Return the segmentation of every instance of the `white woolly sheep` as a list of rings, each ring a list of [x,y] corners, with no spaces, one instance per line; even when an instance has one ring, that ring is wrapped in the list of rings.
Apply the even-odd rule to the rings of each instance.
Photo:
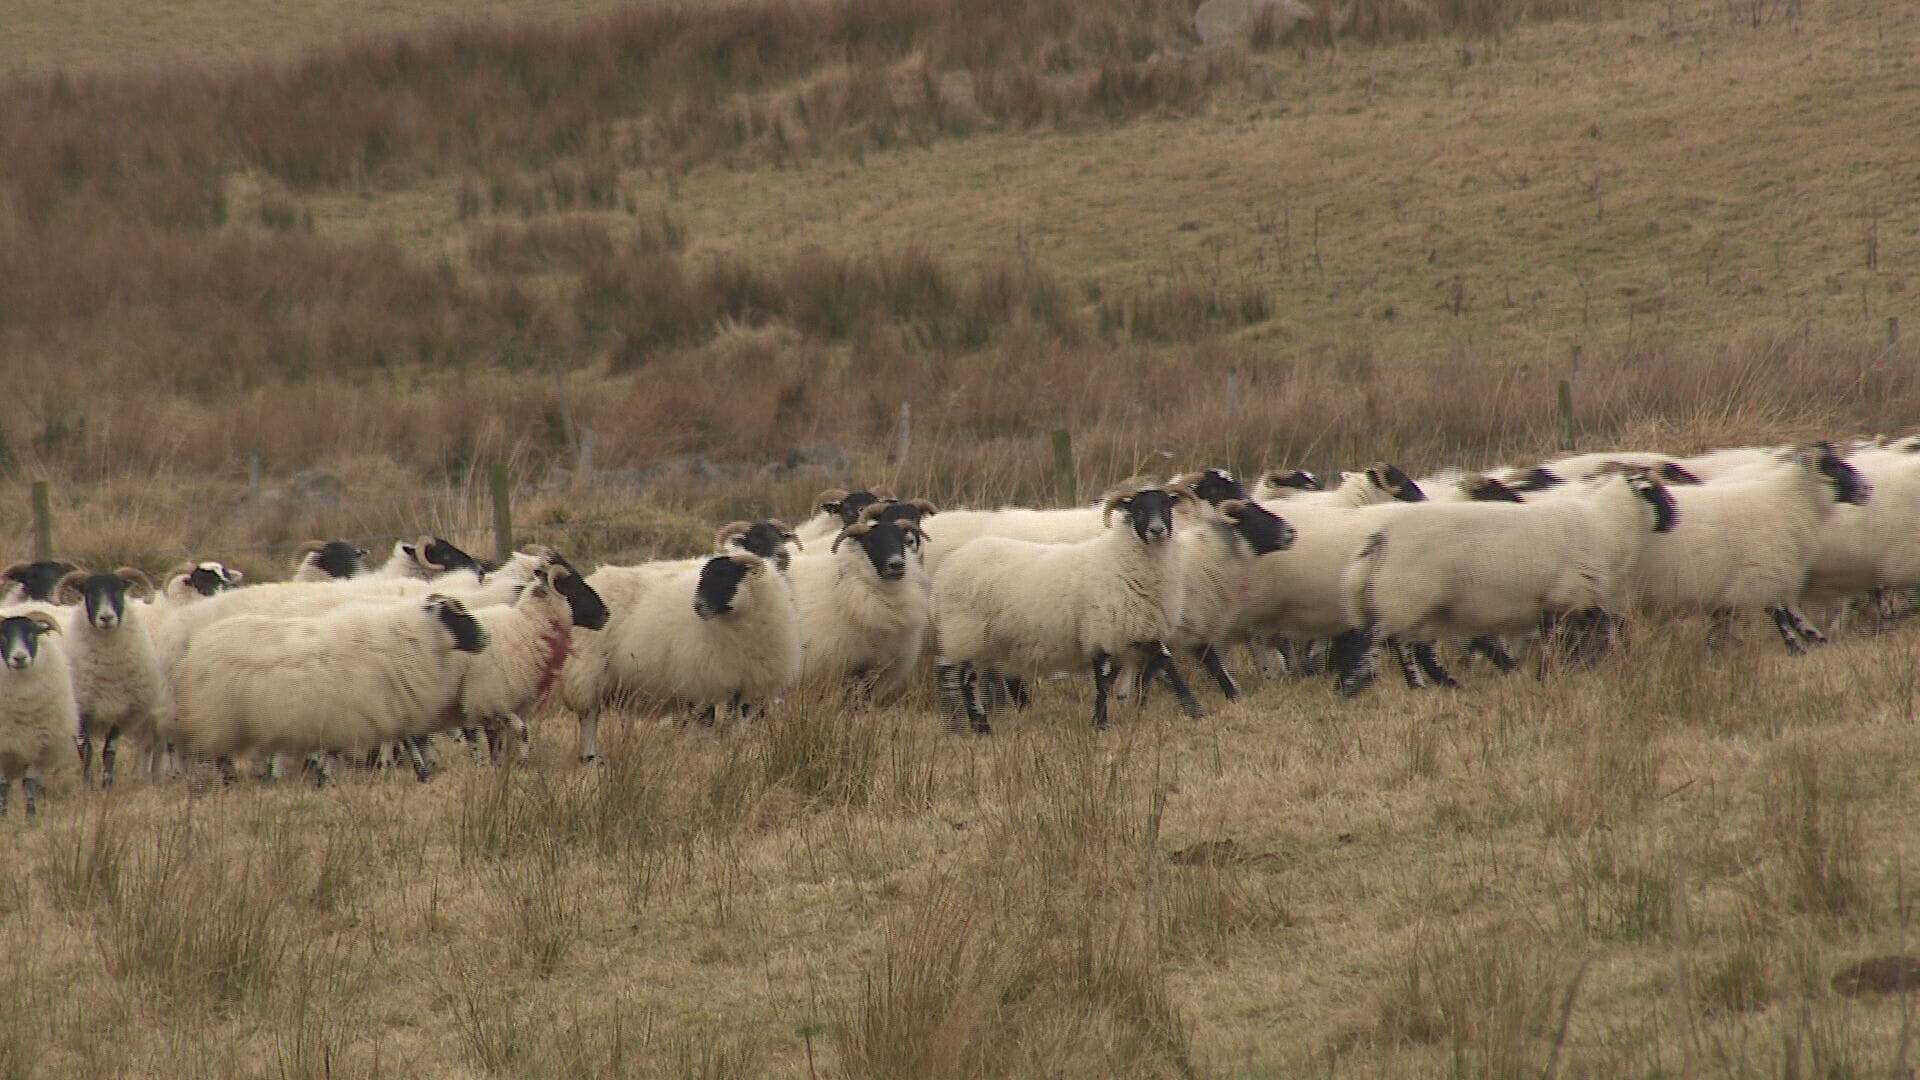
[[[603,631],[592,636],[574,632],[574,656],[561,672],[561,700],[579,717],[579,758],[584,764],[598,758],[597,729],[600,710],[617,701],[634,698],[646,706],[725,707],[742,716],[752,704],[767,702],[790,687],[800,674],[801,646],[796,608],[788,578],[760,556],[738,552],[706,558],[628,567],[602,567],[586,580],[607,602],[611,614]]]
[[[128,602],[130,589],[138,587],[152,594],[153,586],[143,571],[125,566],[112,573],[69,572],[55,588],[56,599],[67,606],[63,629],[75,704],[81,718],[78,746],[83,784],[92,784],[93,739],[100,737],[101,787],[111,787],[118,742],[122,737],[130,739],[146,772],[153,774],[157,724],[172,704],[169,684],[161,668],[143,616],[144,604]]]
[[[1426,499],[1426,492],[1398,466],[1387,463],[1378,463],[1363,470],[1341,473],[1341,484],[1331,489],[1310,489],[1294,486],[1288,481],[1298,473],[1284,470],[1268,470],[1256,487],[1255,500],[1262,503],[1275,502],[1291,506],[1325,506],[1353,508],[1390,502],[1418,502]]]
[[[946,560],[934,581],[933,599],[940,688],[944,696],[955,701],[976,734],[992,730],[977,691],[980,676],[990,673],[1038,676],[1090,663],[1095,684],[1094,724],[1103,728],[1107,722],[1107,699],[1124,655],[1137,650],[1144,658],[1143,681],[1163,672],[1184,709],[1197,717],[1201,712],[1164,643],[1178,626],[1183,589],[1181,547],[1175,534],[1174,506],[1193,497],[1184,485],[1170,484],[1163,488],[1123,488],[1106,495],[1099,507],[1104,527],[1098,536],[1075,543],[1049,544],[996,535],[974,539]]]
[[[1289,549],[1296,538],[1293,528],[1282,518],[1253,501],[1225,496],[1240,489],[1228,474],[1216,469],[1180,478],[1199,495],[1200,502],[1212,504],[1212,513],[1187,530],[1182,539],[1182,596],[1179,619],[1168,643],[1173,649],[1190,652],[1211,675],[1228,701],[1238,700],[1240,691],[1222,656],[1223,649],[1246,638],[1248,629],[1246,612],[1260,556]]]
[[[472,611],[489,642],[485,651],[470,658],[460,692],[458,715],[466,727],[484,729],[491,751],[497,756],[501,729],[512,733],[519,756],[527,755],[527,728],[522,715],[539,703],[556,683],[572,650],[573,629],[596,631],[604,628],[609,616],[600,598],[567,562],[559,559],[550,570],[542,569],[513,604],[492,606]]]
[[[905,689],[918,663],[930,617],[929,583],[918,553],[926,537],[915,520],[884,520],[885,503],[870,504],[857,522],[842,528],[827,551],[794,558],[788,568],[798,613],[802,654],[801,679],[816,684],[840,684],[855,679],[865,683],[872,694],[890,698]]]
[[[841,489],[829,489],[819,493],[814,500],[815,512],[793,530],[796,539],[803,544],[814,544],[830,542],[840,529],[857,521],[865,508],[873,503],[890,500],[891,496],[884,491],[863,490],[851,492]]]
[[[25,816],[30,820],[37,816],[37,801],[44,788],[45,776],[66,761],[80,730],[66,658],[57,640],[61,630],[55,615],[37,608],[0,613],[0,726],[0,817],[6,814],[12,782],[21,779],[25,797]]]
[[[335,581],[363,577],[372,573],[367,561],[368,551],[346,540],[312,541],[305,542],[297,551],[290,581],[307,583]]]
[[[795,530],[779,519],[769,519],[760,521],[735,521],[721,527],[716,536],[714,551],[720,554],[743,551],[771,561],[783,572],[788,569],[793,555],[787,548],[804,550],[804,545]]]
[[[488,644],[483,630],[459,600],[434,593],[423,600],[352,603],[311,619],[237,615],[197,633],[176,670],[177,709],[161,730],[184,753],[218,761],[225,777],[232,780],[231,757],[236,754],[302,755],[337,749],[361,750],[446,723],[455,714],[467,665],[461,654],[481,652]],[[314,779],[324,784],[330,775],[323,759]],[[416,772],[424,774],[424,763],[415,761]]]
[[[1857,594],[1920,586],[1920,456],[1906,449],[1889,447],[1858,450],[1847,458],[1872,488],[1872,496],[1865,505],[1838,504],[1820,532],[1805,592],[1824,601]]]
[[[1853,466],[1837,456],[1829,443],[1793,450],[1787,462],[1701,485],[1672,487],[1682,521],[1678,528],[1649,542],[1633,573],[1634,590],[1643,611],[1666,614],[1709,614],[1714,622],[1709,644],[1716,644],[1725,636],[1736,611],[1763,610],[1772,618],[1789,652],[1826,640],[1792,609],[1814,561],[1821,534],[1837,503],[1865,503],[1871,490]]]
[[[1578,496],[1538,502],[1435,502],[1410,507],[1381,521],[1346,567],[1342,584],[1347,622],[1360,631],[1340,674],[1340,690],[1355,694],[1371,680],[1374,643],[1395,637],[1414,642],[1533,631],[1550,618],[1595,610],[1618,613],[1627,606],[1629,575],[1651,536],[1671,532],[1676,520],[1673,498],[1661,483],[1640,471],[1586,482]],[[1436,681],[1452,682],[1439,668]],[[1411,662],[1402,654],[1400,662],[1405,673]]]
[[[380,578],[409,578],[423,580],[434,580],[453,571],[464,570],[478,577],[484,576],[484,567],[469,554],[443,539],[423,534],[414,541],[396,541],[393,552],[383,564],[372,572],[372,576]]]

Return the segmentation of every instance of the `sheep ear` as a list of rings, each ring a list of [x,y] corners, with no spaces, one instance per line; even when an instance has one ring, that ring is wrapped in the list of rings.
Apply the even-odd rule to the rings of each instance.
[[[51,594],[56,603],[69,604],[79,601],[78,586],[92,575],[82,569],[74,569],[65,574],[56,584]]]
[[[1246,506],[1244,500],[1229,499],[1221,501],[1216,507],[1217,511],[1228,520],[1237,523]]]
[[[1183,482],[1176,481],[1168,484],[1163,488],[1176,502],[1183,500],[1190,502],[1198,501],[1196,493],[1191,486]]]
[[[245,577],[244,572],[238,569],[228,568],[223,565],[220,572],[227,582],[231,585],[238,585]]]
[[[717,531],[714,546],[716,551],[724,550],[730,541],[744,534],[752,528],[751,523],[744,521],[733,521],[724,525]]]
[[[63,632],[57,619],[43,610],[35,609],[26,612],[26,617],[30,619],[38,629],[41,634],[50,633],[59,634]]]
[[[155,590],[152,580],[140,569],[133,567],[121,567],[115,571],[115,575],[128,582],[129,584],[143,589],[146,595],[151,596]]]
[[[817,494],[814,500],[815,504],[820,512],[831,514],[838,514],[841,502],[848,496],[849,492],[842,489],[826,489]]]
[[[830,548],[830,553],[837,552],[842,542],[847,539],[860,537],[870,531],[873,526],[873,520],[864,518],[860,521],[843,528],[835,538]]]

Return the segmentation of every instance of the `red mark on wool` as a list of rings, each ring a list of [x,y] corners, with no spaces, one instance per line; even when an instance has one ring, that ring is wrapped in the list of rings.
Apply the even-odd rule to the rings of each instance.
[[[556,680],[571,649],[571,635],[568,627],[555,625],[547,628],[540,636],[540,643],[546,647],[546,660],[536,692],[536,698],[545,696]]]

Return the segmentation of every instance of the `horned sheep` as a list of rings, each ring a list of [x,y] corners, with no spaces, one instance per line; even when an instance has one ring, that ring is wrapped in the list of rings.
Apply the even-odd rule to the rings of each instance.
[[[904,691],[917,666],[929,621],[929,586],[919,554],[926,537],[916,520],[885,520],[886,503],[870,504],[858,520],[842,529],[825,552],[793,558],[788,570],[797,609],[802,650],[801,679],[811,683],[840,683],[850,679],[865,680],[873,693],[885,697]]]
[[[72,690],[66,656],[59,643],[60,625],[55,615],[40,609],[17,609],[0,614],[0,726],[0,817],[5,815],[13,780],[21,780],[25,796],[25,816],[31,821],[37,814],[37,800],[43,791],[47,774],[66,762],[79,732],[79,718]]]
[[[1193,499],[1191,489],[1175,482],[1164,487],[1125,487],[1107,494],[1097,508],[1103,528],[1095,537],[1077,542],[1051,544],[1002,536],[980,537],[953,552],[933,581],[933,599],[940,690],[954,700],[976,734],[992,730],[977,692],[979,677],[989,673],[1038,676],[1090,664],[1095,685],[1094,724],[1103,728],[1107,722],[1107,700],[1124,653],[1141,653],[1144,678],[1162,671],[1188,714],[1200,715],[1199,706],[1179,674],[1165,643],[1179,624],[1184,564],[1175,531],[1174,506]]]

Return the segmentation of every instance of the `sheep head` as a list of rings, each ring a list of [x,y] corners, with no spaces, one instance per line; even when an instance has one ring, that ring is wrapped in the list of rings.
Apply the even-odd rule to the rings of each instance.
[[[1865,504],[1871,496],[1872,486],[1853,465],[1838,454],[1832,443],[1823,441],[1812,445],[1807,451],[1811,466],[1831,483],[1834,502],[1858,505]]]
[[[1209,504],[1218,504],[1225,500],[1244,500],[1247,494],[1239,481],[1227,470],[1215,468],[1181,474],[1175,478],[1174,483],[1184,485],[1192,490],[1197,498]]]
[[[1228,499],[1221,502],[1214,508],[1239,537],[1246,542],[1256,556],[1290,548],[1297,538],[1297,531],[1283,519],[1252,500]]]
[[[1267,487],[1279,492],[1296,491],[1318,491],[1325,490],[1325,485],[1316,474],[1305,470],[1276,467],[1263,472],[1260,482]]]
[[[1143,543],[1154,544],[1170,539],[1173,534],[1173,510],[1183,500],[1192,500],[1194,496],[1191,488],[1176,482],[1162,487],[1124,487],[1108,493],[1101,502],[1103,529],[1111,528],[1114,512],[1121,509],[1127,512],[1132,530]]]

